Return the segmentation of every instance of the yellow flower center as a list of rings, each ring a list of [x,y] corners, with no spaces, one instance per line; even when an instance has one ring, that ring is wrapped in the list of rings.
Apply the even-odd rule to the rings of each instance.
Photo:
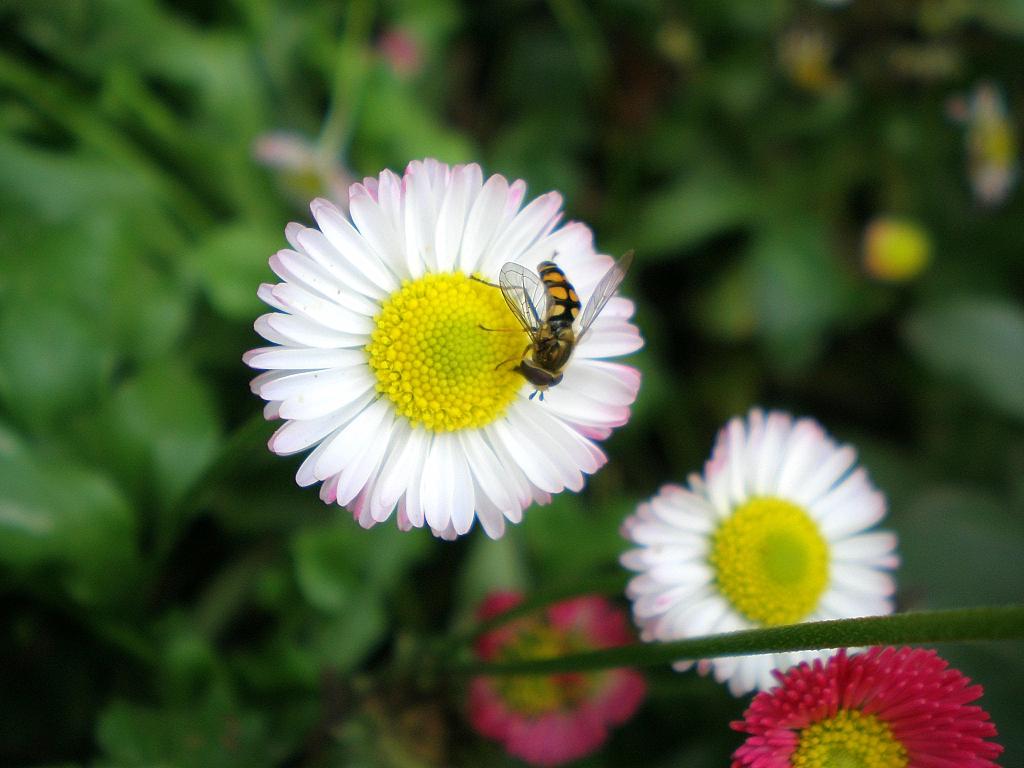
[[[850,710],[840,710],[834,717],[815,723],[801,731],[797,748],[791,758],[791,765],[795,768],[905,768],[909,763],[907,751],[903,745],[895,739],[888,725],[872,715]]]
[[[500,417],[522,385],[523,378],[504,363],[520,359],[528,341],[498,289],[458,273],[432,273],[406,283],[385,301],[366,349],[370,365],[376,376],[376,390],[388,399],[414,425],[440,432],[482,427]],[[484,329],[517,329],[512,332]]]
[[[828,581],[829,557],[827,543],[805,510],[788,501],[772,497],[756,497],[738,507],[719,527],[714,536],[710,560],[715,572],[719,589],[735,608],[750,620],[760,625],[771,626],[799,622],[815,609]]]
[[[558,710],[571,709],[586,698],[601,674],[570,672],[550,675],[533,675],[511,676],[501,678],[498,683],[503,700],[510,709],[525,715],[534,716]],[[586,650],[590,647],[580,637],[542,625],[536,625],[520,633],[500,654],[500,661],[507,662],[523,660],[552,658]]]

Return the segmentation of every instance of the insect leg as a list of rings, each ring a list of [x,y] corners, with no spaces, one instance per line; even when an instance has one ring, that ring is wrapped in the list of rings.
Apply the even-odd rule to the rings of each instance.
[[[470,275],[469,279],[500,290],[500,286],[497,284],[488,281],[474,275]]]
[[[496,366],[494,370],[497,370],[503,366],[509,363],[514,363],[518,364],[524,359],[527,353],[531,348],[533,344],[528,344],[519,358],[511,358],[500,363]]]

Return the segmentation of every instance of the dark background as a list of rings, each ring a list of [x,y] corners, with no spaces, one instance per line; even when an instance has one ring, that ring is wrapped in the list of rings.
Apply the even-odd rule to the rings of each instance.
[[[889,524],[901,537],[900,608],[913,609],[1020,602],[1024,586],[1024,268],[1020,190],[986,204],[972,194],[970,170],[987,152],[1012,175],[1023,107],[1024,3],[1019,0],[856,0],[842,7],[786,0],[407,2],[10,0],[0,3],[0,609],[0,765],[195,766],[400,766],[512,764],[464,725],[458,680],[424,689],[381,676],[393,659],[412,659],[417,640],[453,627],[493,587],[535,590],[617,572],[620,520],[661,484],[700,469],[719,425],[757,403],[812,416],[860,449],[861,459],[892,503]],[[291,480],[299,459],[271,457],[240,354],[259,343],[250,324],[262,310],[254,294],[289,220],[308,222],[307,199],[427,155],[528,180],[531,196],[553,188],[565,194],[568,216],[590,222],[603,252],[638,251],[625,291],[637,299],[646,348],[632,358],[645,377],[633,420],[606,443],[612,460],[580,496],[564,494],[495,543],[478,531],[454,545],[388,525],[366,532]],[[588,765],[720,766],[740,741],[727,725],[746,705],[706,679],[654,669],[647,704]],[[1019,697],[1024,680],[1021,644],[982,643],[939,650],[987,688],[984,702],[1000,728],[1007,766],[1024,763]],[[881,281],[863,266],[863,230],[878,216],[900,216],[930,243],[931,263],[904,281]],[[970,98],[986,82],[1007,112],[981,113]]]

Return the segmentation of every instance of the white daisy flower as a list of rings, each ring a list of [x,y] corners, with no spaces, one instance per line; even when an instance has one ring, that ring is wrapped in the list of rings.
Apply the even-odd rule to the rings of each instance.
[[[267,371],[253,379],[252,390],[267,401],[266,417],[285,421],[268,443],[281,456],[312,450],[298,469],[297,482],[304,487],[321,481],[321,499],[347,507],[364,528],[388,520],[395,508],[400,529],[425,526],[446,539],[467,533],[477,517],[489,537],[501,537],[506,521],[519,522],[525,508],[567,488],[576,492],[607,459],[595,442],[626,422],[639,387],[639,371],[600,359],[623,355],[643,346],[638,330],[630,321],[634,303],[622,297],[612,297],[573,353],[562,382],[531,402],[532,388],[514,368],[529,340],[494,284],[504,263],[513,261],[533,271],[542,260],[555,258],[575,287],[584,305],[614,260],[595,252],[590,228],[574,221],[560,226],[562,196],[552,191],[522,207],[526,184],[496,175],[485,180],[478,164],[453,167],[429,159],[411,163],[401,178],[388,170],[349,189],[349,219],[329,200],[315,199],[310,207],[318,229],[291,223],[284,232],[291,246],[270,258],[270,265],[283,282],[261,286],[259,296],[276,311],[259,317],[254,329],[274,346],[252,350],[243,357],[249,366]]]
[[[856,450],[831,439],[819,423],[809,418],[793,419],[789,414],[754,409],[745,420],[734,418],[720,431],[703,476],[690,475],[687,487],[667,486],[623,523],[623,535],[639,546],[621,556],[622,565],[640,573],[631,579],[627,591],[643,641],[668,641],[716,633],[810,621],[892,613],[895,584],[889,571],[898,565],[895,534],[870,530],[886,513],[886,500],[856,463]],[[711,672],[736,695],[774,686],[773,672],[830,652],[807,651],[702,660],[696,663],[701,674]],[[677,670],[688,669],[695,662],[682,660],[674,665]]]

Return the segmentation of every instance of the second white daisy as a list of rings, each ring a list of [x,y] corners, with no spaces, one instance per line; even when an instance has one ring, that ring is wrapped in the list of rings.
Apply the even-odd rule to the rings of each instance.
[[[856,463],[855,449],[832,440],[817,421],[754,409],[745,420],[735,417],[720,432],[703,475],[690,475],[687,487],[667,486],[625,521],[622,534],[639,547],[622,555],[622,564],[638,573],[627,586],[634,616],[645,641],[667,641],[709,634],[807,621],[885,614],[893,610],[894,581],[888,572],[898,564],[893,533],[869,530],[886,514],[886,500]],[[702,675],[710,672],[735,695],[774,686],[772,672],[828,652],[800,652],[724,658],[696,662]],[[683,671],[694,661],[679,661],[673,666]]]

